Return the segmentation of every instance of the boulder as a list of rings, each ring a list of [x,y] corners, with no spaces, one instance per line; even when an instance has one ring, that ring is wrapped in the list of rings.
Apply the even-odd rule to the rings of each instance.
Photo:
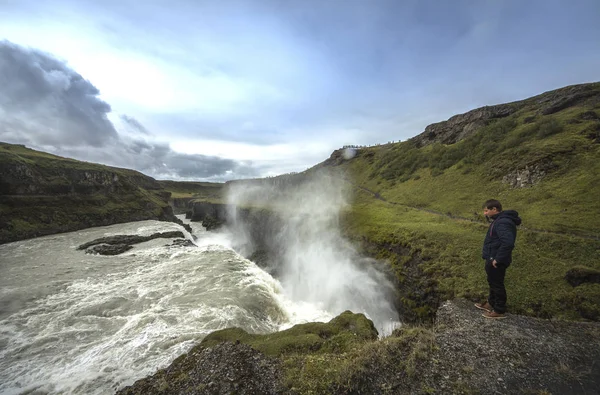
[[[133,248],[133,246],[125,244],[98,244],[86,249],[86,253],[90,254],[107,255],[117,255],[127,251]]]

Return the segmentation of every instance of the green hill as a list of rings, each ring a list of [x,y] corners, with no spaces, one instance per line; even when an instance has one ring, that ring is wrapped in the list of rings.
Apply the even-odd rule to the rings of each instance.
[[[97,226],[148,219],[175,220],[168,202],[169,193],[154,179],[132,170],[117,168],[65,158],[29,149],[21,145],[0,143],[0,243]]]
[[[600,205],[600,83],[567,87],[518,102],[477,109],[427,127],[424,133],[405,142],[356,149],[348,156],[341,149],[316,168],[326,168],[355,186],[354,202],[345,219],[345,232],[369,253],[390,260],[395,268],[408,314],[416,319],[430,316],[439,300],[462,296],[473,299],[482,298],[487,290],[480,254],[480,249],[486,227],[481,211],[482,202],[491,198],[498,198],[506,209],[516,209],[523,218],[513,264],[506,274],[510,308],[513,312],[547,317],[600,319],[600,284],[593,282],[600,270],[600,224],[596,217]],[[587,281],[574,288],[566,279],[579,275]]]

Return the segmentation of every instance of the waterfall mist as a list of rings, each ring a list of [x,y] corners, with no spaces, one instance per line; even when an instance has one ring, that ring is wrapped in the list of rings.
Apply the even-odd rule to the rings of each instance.
[[[382,264],[372,259],[361,257],[349,242],[342,237],[340,229],[340,215],[347,206],[351,191],[341,179],[324,174],[314,174],[308,175],[302,174],[279,177],[263,180],[244,181],[231,183],[228,188],[228,201],[232,206],[230,222],[234,224],[231,230],[243,254],[250,255],[261,249],[267,249],[270,257],[267,269],[279,279],[287,297],[296,302],[308,302],[336,315],[346,310],[363,313],[373,320],[380,334],[389,333],[392,327],[398,324],[398,315],[394,306],[395,290]],[[260,211],[263,206],[263,215],[252,214]],[[253,207],[249,211],[243,207]]]

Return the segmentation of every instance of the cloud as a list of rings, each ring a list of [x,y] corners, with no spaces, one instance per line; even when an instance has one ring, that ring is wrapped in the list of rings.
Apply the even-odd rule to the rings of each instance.
[[[0,47],[0,106],[2,117],[2,126],[0,130],[0,138],[13,138],[19,135],[25,135],[29,142],[48,145],[60,145],[67,146],[88,145],[94,147],[102,146],[112,139],[118,138],[117,132],[106,116],[111,110],[109,105],[98,98],[99,90],[63,62],[45,53],[17,46],[7,41],[1,41]]]
[[[139,121],[132,117],[124,114],[120,116],[121,121],[122,121],[128,126],[130,131],[148,136],[152,135],[150,133]]]
[[[121,134],[109,119],[110,105],[99,98],[100,91],[64,62],[47,53],[22,47],[6,41],[0,41],[0,140],[15,143],[26,144],[33,148],[40,149],[61,155],[110,165],[135,169],[157,178],[184,179],[200,179],[222,181],[234,178],[257,177],[261,167],[253,167],[252,163],[204,155],[179,153],[174,151],[165,142],[148,140],[153,135],[136,118],[122,114],[119,119],[125,128]]]

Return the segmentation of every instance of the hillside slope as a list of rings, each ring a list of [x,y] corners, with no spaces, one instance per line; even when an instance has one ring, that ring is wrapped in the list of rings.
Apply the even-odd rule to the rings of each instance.
[[[486,199],[498,198],[507,209],[516,209],[524,220],[517,239],[514,263],[508,271],[506,281],[511,311],[545,317],[586,318],[596,320],[600,317],[600,259],[600,224],[595,215],[600,209],[600,82],[564,88],[515,103],[478,109],[427,127],[424,133],[405,142],[355,149],[352,155],[344,155],[343,150],[335,151],[330,158],[311,171],[324,168],[345,180],[355,188],[354,202],[344,222],[347,235],[361,245],[366,253],[390,260],[396,270],[407,312],[414,318],[430,316],[440,300],[461,296],[473,299],[482,298],[487,290],[480,250],[486,226],[480,207]]]
[[[105,166],[61,157],[29,149],[24,146],[0,143],[0,244],[33,237],[91,227],[146,219],[175,220],[168,202],[169,192],[165,191],[157,181],[136,171]]]

